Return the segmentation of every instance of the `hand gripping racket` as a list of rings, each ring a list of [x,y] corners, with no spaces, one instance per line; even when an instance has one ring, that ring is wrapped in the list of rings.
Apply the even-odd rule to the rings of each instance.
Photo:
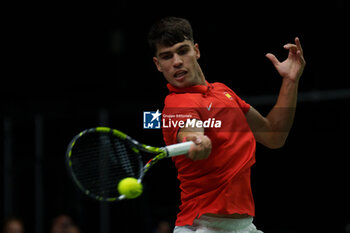
[[[66,154],[66,163],[68,170],[72,177],[75,183],[84,193],[90,197],[100,201],[117,201],[125,198],[124,195],[119,194],[118,189],[118,182],[127,177],[132,177],[137,179],[140,184],[145,174],[155,163],[164,158],[180,155],[188,153],[190,148],[193,143],[192,141],[181,143],[159,148],[142,144],[133,139],[127,135],[117,130],[106,127],[98,127],[84,130],[73,138],[68,146]],[[144,167],[143,165],[141,151],[155,155]]]

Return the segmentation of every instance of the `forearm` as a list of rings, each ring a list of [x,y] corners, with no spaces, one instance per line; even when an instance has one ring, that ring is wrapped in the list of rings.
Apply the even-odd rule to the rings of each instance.
[[[294,120],[297,102],[298,88],[298,83],[287,79],[283,79],[283,80],[278,97],[277,102],[269,113],[266,118],[269,123],[271,133],[270,137],[274,144],[282,146],[287,138],[287,137],[292,126]]]
[[[248,122],[255,136],[257,141],[271,148],[278,148],[284,145],[293,123],[296,109],[298,90],[298,84],[306,63],[304,58],[302,49],[299,38],[295,37],[295,44],[288,43],[283,47],[289,51],[288,58],[281,63],[273,54],[267,53],[266,57],[271,61],[282,78],[282,83],[276,104],[274,106],[266,117],[262,117],[255,109],[251,108],[247,115]]]

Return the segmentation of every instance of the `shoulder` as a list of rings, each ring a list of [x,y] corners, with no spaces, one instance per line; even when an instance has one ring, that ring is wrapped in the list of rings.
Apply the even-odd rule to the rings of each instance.
[[[229,88],[224,84],[219,82],[215,82],[210,84],[216,88]]]
[[[230,88],[224,84],[222,83],[214,83],[211,85],[213,85],[217,92],[222,92],[228,99],[233,100],[236,102],[243,111],[245,113],[247,113],[249,111],[250,107],[250,105],[243,100]]]
[[[213,87],[214,87],[215,91],[219,92],[223,92],[224,94],[227,93],[231,95],[231,96],[235,98],[238,97],[236,93],[229,87],[226,85],[222,83],[216,82],[217,83],[212,83]]]
[[[211,84],[214,88],[215,89],[218,91],[223,91],[232,92],[234,93],[232,89],[226,85],[222,83],[218,82],[213,83]]]

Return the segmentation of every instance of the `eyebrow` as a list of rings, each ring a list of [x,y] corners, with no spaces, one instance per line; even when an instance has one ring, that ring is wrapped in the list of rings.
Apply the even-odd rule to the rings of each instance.
[[[182,45],[175,50],[178,51],[184,48],[189,47],[191,47],[187,44],[184,44]],[[159,56],[165,55],[173,52],[169,51],[164,51],[166,52],[159,53],[158,56]]]

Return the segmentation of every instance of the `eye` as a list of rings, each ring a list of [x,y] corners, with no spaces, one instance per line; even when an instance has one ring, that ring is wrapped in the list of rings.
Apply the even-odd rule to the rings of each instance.
[[[168,60],[172,58],[172,54],[171,53],[168,53],[164,54],[160,56],[162,58],[160,59],[167,60]]]
[[[189,50],[189,48],[187,47],[183,47],[185,48],[181,48],[178,52],[179,55],[185,55]]]

